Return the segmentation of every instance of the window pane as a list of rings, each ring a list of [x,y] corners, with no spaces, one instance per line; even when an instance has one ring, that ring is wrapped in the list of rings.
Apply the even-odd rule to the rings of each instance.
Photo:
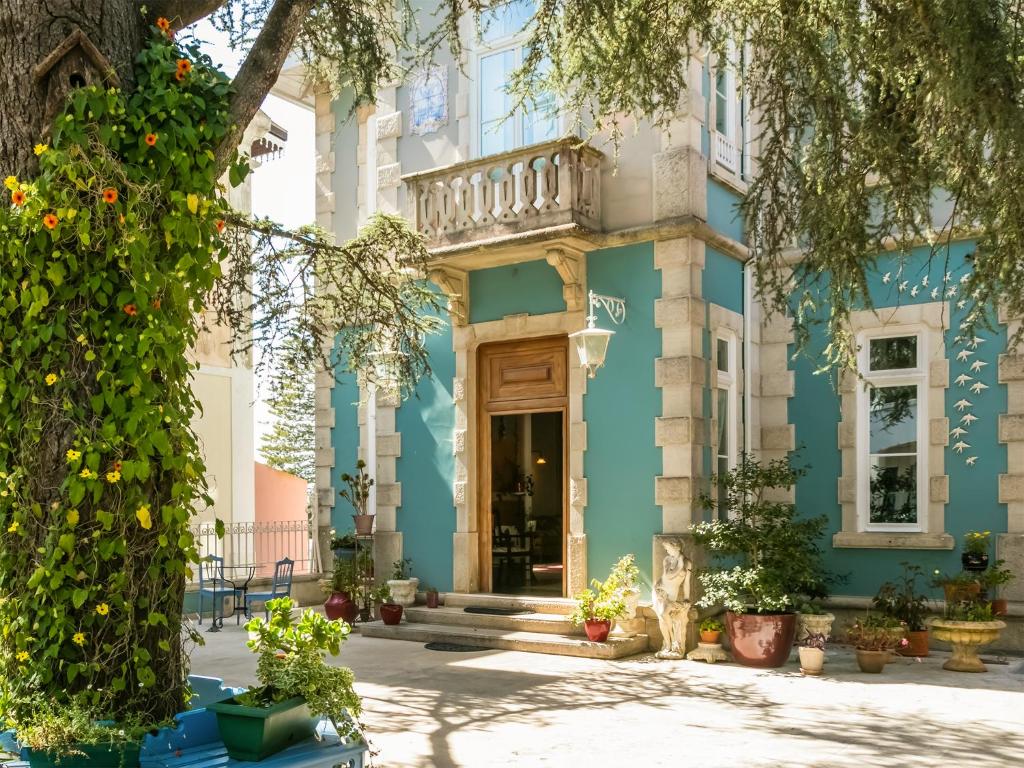
[[[872,456],[870,482],[870,523],[891,523],[912,524],[917,522],[917,456],[894,457],[890,456]]]
[[[909,369],[917,368],[917,336],[912,336],[871,339],[869,345],[870,371]]]
[[[871,454],[917,453],[917,420],[918,416],[917,385],[908,386],[874,387],[870,388],[870,410],[869,414],[870,446],[869,450]]]
[[[480,19],[482,31],[482,41],[487,42],[493,42],[520,33],[536,12],[536,0],[513,0],[515,1],[481,13]]]
[[[724,70],[719,70],[716,75],[715,97],[716,99],[716,121],[715,130],[719,133],[726,135],[730,135],[728,115],[729,105],[728,101],[729,97],[728,90],[728,72]]]
[[[729,344],[728,340],[722,339],[717,339],[717,371],[729,372]]]
[[[731,451],[728,426],[730,418],[729,409],[729,390],[721,388],[718,391],[718,454],[727,458],[731,455]]]
[[[480,155],[485,156],[513,149],[515,145],[515,123],[513,119],[505,120],[512,107],[512,100],[505,88],[508,77],[515,67],[515,50],[508,50],[480,58]]]
[[[717,496],[716,500],[717,504],[717,513],[718,519],[725,519],[728,512],[728,493],[723,479],[725,475],[729,470],[729,466],[727,458],[723,457],[719,457],[717,461],[717,473],[719,480],[717,484]]]

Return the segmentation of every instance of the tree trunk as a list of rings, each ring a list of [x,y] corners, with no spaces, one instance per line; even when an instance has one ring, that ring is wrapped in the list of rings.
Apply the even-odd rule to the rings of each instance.
[[[46,90],[43,83],[35,82],[33,70],[78,27],[108,60],[125,86],[133,82],[132,64],[141,47],[148,24],[141,14],[137,3],[129,0],[7,0],[0,7],[0,100],[0,162],[3,175],[13,174],[20,178],[33,173],[37,163],[32,149],[41,139],[46,129]]]

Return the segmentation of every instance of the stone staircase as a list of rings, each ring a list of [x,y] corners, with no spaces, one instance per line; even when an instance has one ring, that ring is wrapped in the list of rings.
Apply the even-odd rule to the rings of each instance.
[[[434,609],[419,605],[405,608],[402,624],[390,627],[378,621],[356,626],[364,637],[406,640],[422,643],[441,642],[490,648],[604,659],[613,659],[646,652],[648,639],[644,634],[629,638],[612,636],[604,643],[588,642],[582,627],[575,627],[567,620],[575,602],[565,598],[522,597],[500,595],[448,593],[444,598],[444,606]],[[503,615],[467,613],[464,609],[469,606],[521,610],[526,612],[516,615]]]

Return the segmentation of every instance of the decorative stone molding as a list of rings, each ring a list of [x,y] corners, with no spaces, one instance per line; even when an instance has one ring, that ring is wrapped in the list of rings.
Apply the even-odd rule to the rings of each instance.
[[[444,266],[431,269],[428,274],[428,278],[433,282],[438,285],[448,298],[448,308],[451,324],[462,326],[468,322],[469,312],[469,283],[467,271]]]
[[[453,398],[455,406],[455,431],[465,433],[464,450],[456,452],[453,500],[456,511],[456,531],[454,535],[453,587],[456,592],[473,592],[479,590],[479,535],[477,518],[478,496],[477,434],[476,359],[479,346],[488,342],[535,338],[571,333],[582,329],[585,324],[584,312],[577,311],[535,315],[512,315],[497,321],[453,326],[453,346],[455,354],[455,378],[453,382]],[[586,429],[583,417],[583,397],[586,391],[586,374],[578,365],[569,366],[568,433],[569,521],[566,570],[567,590],[573,595],[588,584],[584,519],[586,503],[586,482],[583,457],[586,446]]]
[[[735,361],[736,369],[733,373],[736,389],[736,416],[732,441],[733,446],[744,446],[744,417],[742,407],[744,400],[744,379],[742,367],[743,361],[744,322],[742,315],[719,305],[708,303],[708,324],[711,335],[710,346],[711,358],[707,367],[709,371],[709,384],[713,392],[719,385],[718,347],[715,334],[720,329],[726,330],[732,337],[736,345]],[[792,450],[795,440],[793,426],[787,425],[767,428],[769,441],[773,441],[787,451]],[[712,457],[718,456],[719,451],[718,437],[719,429],[718,397],[711,396],[711,413],[706,415],[710,418],[709,440]]]
[[[1024,495],[1022,487],[1024,480],[1019,470],[1024,466],[1024,433],[1015,427],[1024,419],[1024,349],[1019,347],[1010,349],[998,359],[998,382],[1005,385],[1007,390],[1007,414],[999,416],[999,440],[1007,446],[1007,467],[1019,471],[1013,474],[1001,475],[999,481],[999,501],[1007,504],[1007,533],[998,535],[996,542],[996,556],[1006,562],[1008,568],[1017,574],[1024,573]],[[1019,577],[1002,588],[1003,596],[1012,601],[1024,601],[1024,578]],[[1020,331],[1023,318],[1010,316],[1003,310],[999,311],[999,322],[1007,324],[1007,338],[1012,339]]]
[[[380,141],[401,136],[402,132],[402,112],[395,111],[387,114],[379,114],[376,121],[376,139]]]
[[[703,333],[706,309],[702,297],[702,272],[705,261],[705,243],[694,236],[656,242],[654,246],[654,265],[661,272],[662,296],[655,302],[655,324],[662,334],[662,357],[655,361],[655,384],[662,392],[662,414],[655,422],[655,441],[662,451],[663,475],[655,478],[655,503],[662,507],[662,532],[667,533],[685,533],[697,517],[694,480],[703,477],[703,449],[705,428],[703,398],[706,364],[703,358]]]
[[[393,188],[397,188],[401,183],[401,167],[400,163],[391,163],[377,166],[377,184],[378,190]]]
[[[751,308],[752,316],[748,325],[752,335],[753,358],[750,362],[751,412],[748,416],[756,427],[751,432],[751,445],[746,448],[764,462],[786,458],[796,445],[795,425],[789,422],[789,400],[795,393],[795,372],[789,369],[789,345],[795,341],[791,318],[778,313],[766,315],[764,306],[755,299]],[[771,500],[789,502],[795,501],[795,489],[771,489],[769,493]],[[850,439],[840,428],[839,439],[841,443]]]
[[[953,538],[945,533],[945,508],[949,495],[943,446],[948,442],[948,431],[941,439],[937,432],[948,425],[945,413],[945,396],[949,383],[949,370],[944,337],[950,315],[949,307],[944,301],[853,312],[850,317],[851,331],[855,333],[893,326],[908,326],[908,332],[924,329],[928,359],[926,364],[928,413],[919,416],[928,419],[927,474],[927,510],[922,510],[925,532],[863,531],[858,513],[859,463],[858,432],[858,388],[862,385],[853,373],[844,374],[841,386],[841,418],[839,447],[842,455],[842,474],[838,483],[838,499],[842,508],[842,530],[833,536],[833,547],[841,548],[953,549]]]
[[[583,310],[588,310],[585,299],[585,253],[560,244],[558,247],[546,249],[546,260],[548,264],[555,268],[563,283],[563,296],[567,311],[573,312]]]

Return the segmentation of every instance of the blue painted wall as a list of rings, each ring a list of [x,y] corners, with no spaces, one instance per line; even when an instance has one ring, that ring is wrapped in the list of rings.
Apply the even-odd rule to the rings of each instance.
[[[743,223],[739,208],[741,197],[709,175],[707,182],[707,194],[708,224],[717,231],[739,242],[744,242]]]
[[[452,389],[455,367],[451,327],[447,324],[441,333],[427,338],[432,374],[419,382],[414,396],[403,403],[396,413],[396,430],[401,433],[402,452],[397,461],[397,479],[402,485],[402,503],[397,512],[397,529],[402,531],[404,556],[413,559],[413,573],[425,583],[444,591],[452,589],[453,534],[457,528],[452,493],[454,462],[452,439],[454,420]]]
[[[353,473],[358,457],[359,433],[357,409],[360,395],[355,374],[343,374],[335,384],[331,397],[331,403],[335,413],[335,421],[331,431],[331,442],[334,451],[335,465],[333,472],[332,483],[337,492],[341,487],[340,474],[344,472]],[[349,503],[339,496],[335,496],[331,522],[339,535],[354,528],[351,516],[354,511]]]
[[[950,387],[946,391],[945,409],[951,428],[959,423],[961,415],[953,404],[965,395],[974,405],[972,412],[980,418],[970,428],[968,443],[973,447],[962,455],[945,447],[945,471],[949,477],[950,499],[945,510],[945,530],[958,540],[955,551],[831,549],[831,535],[841,528],[841,509],[837,501],[836,480],[841,474],[841,457],[833,425],[840,421],[839,399],[827,377],[813,374],[826,340],[821,328],[814,332],[809,356],[800,356],[792,365],[796,377],[794,398],[789,401],[789,420],[796,426],[797,464],[809,465],[810,471],[796,487],[797,509],[807,514],[826,514],[829,519],[827,558],[830,570],[850,576],[848,582],[834,589],[838,594],[873,595],[883,581],[894,579],[899,573],[902,560],[919,564],[927,571],[938,569],[949,573],[959,570],[960,542],[968,530],[990,530],[994,534],[1006,530],[1006,507],[997,501],[998,475],[1007,471],[1006,448],[997,442],[997,417],[1007,408],[1006,387],[996,382],[998,355],[1006,346],[1005,328],[980,334],[986,339],[967,362],[958,362],[953,341],[965,311],[956,309],[957,296],[949,300],[952,332],[947,332],[946,356],[950,364]],[[955,243],[949,249],[947,265],[944,251],[927,265],[927,248],[914,251],[899,281],[895,276],[900,267],[896,256],[881,256],[871,281],[871,298],[877,307],[932,301],[930,290],[941,283],[947,269],[955,281],[967,268],[965,257],[974,250],[971,243]],[[969,363],[979,358],[989,363],[977,377],[990,387],[977,396],[953,383],[957,376],[968,371]],[[975,467],[966,466],[964,457],[973,454],[979,457]],[[909,283],[902,293],[896,286],[905,279]],[[915,284],[920,288],[916,298],[908,293]],[[930,282],[927,288],[919,287],[926,274]],[[888,284],[881,281],[886,272],[891,276]]]
[[[587,257],[588,287],[596,292],[626,298],[627,314],[624,325],[614,326],[605,366],[588,382],[583,412],[587,423],[587,447],[584,464],[588,485],[588,502],[585,513],[589,576],[604,579],[613,563],[623,554],[634,553],[646,581],[651,577],[652,535],[661,530],[662,510],[654,504],[654,478],[662,472],[661,450],[654,445],[655,418],[661,415],[661,393],[654,385],[654,360],[661,355],[661,334],[654,326],[653,303],[661,294],[661,274],[653,268],[653,243],[645,243],[591,252]],[[605,315],[598,317],[601,328],[611,326]]]
[[[739,314],[743,314],[743,266],[740,261],[722,253],[709,246],[705,246],[705,265],[702,281],[702,291],[705,302],[716,304]]]
[[[533,315],[565,311],[565,305],[562,290],[563,284],[555,269],[543,260],[473,271],[469,274],[470,323],[498,320],[508,315],[525,313]]]

